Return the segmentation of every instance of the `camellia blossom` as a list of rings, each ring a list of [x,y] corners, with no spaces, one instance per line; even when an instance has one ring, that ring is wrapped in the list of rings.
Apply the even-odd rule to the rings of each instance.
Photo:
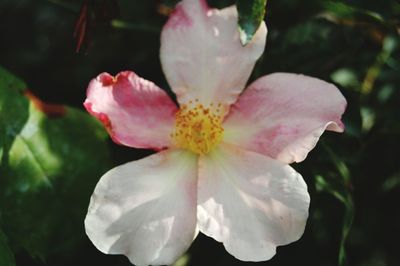
[[[341,132],[345,129],[340,119],[346,107],[346,100],[335,86],[315,78],[289,73],[276,73],[260,77],[242,93],[256,61],[262,54],[265,46],[267,29],[263,22],[251,42],[244,47],[240,44],[237,26],[237,11],[235,5],[221,10],[209,8],[205,0],[183,0],[176,7],[162,31],[160,56],[163,69],[169,84],[177,96],[179,107],[159,87],[129,71],[119,73],[115,77],[103,72],[89,84],[85,106],[88,111],[102,122],[115,142],[129,147],[152,149],[160,151],[154,155],[113,168],[100,179],[92,196],[85,224],[87,235],[100,251],[110,254],[125,254],[135,265],[159,265],[172,264],[187,250],[199,231],[222,243],[228,252],[240,260],[249,261],[269,260],[276,253],[276,247],[298,240],[304,232],[310,200],[306,184],[301,175],[287,164],[303,161],[325,130]]]

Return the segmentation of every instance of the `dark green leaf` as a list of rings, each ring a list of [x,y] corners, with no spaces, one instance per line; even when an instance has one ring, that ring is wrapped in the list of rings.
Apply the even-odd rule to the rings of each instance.
[[[260,25],[264,18],[265,14],[265,9],[267,0],[238,0],[236,1],[239,17],[239,21],[238,21],[240,36],[240,40],[243,46],[250,42]]]
[[[2,69],[1,75],[0,94],[0,110],[7,115],[2,115],[0,121],[4,139],[3,162],[0,168],[2,175],[0,181],[0,222],[6,232],[13,247],[26,249],[32,256],[44,259],[49,254],[57,254],[62,250],[66,255],[72,248],[79,248],[80,241],[86,237],[83,231],[83,220],[91,193],[99,177],[108,169],[110,164],[108,149],[105,141],[107,136],[101,125],[87,114],[76,109],[60,106],[49,106],[32,97],[28,98],[16,89],[23,86]],[[12,110],[17,107],[18,112]]]
[[[16,78],[7,71],[0,67],[0,165],[12,142],[15,137],[22,128],[28,117],[28,107],[29,103],[27,99],[21,95],[26,86],[23,82]]]
[[[15,259],[13,254],[11,250],[8,245],[6,236],[5,235],[0,228],[0,265],[3,266],[15,266]]]

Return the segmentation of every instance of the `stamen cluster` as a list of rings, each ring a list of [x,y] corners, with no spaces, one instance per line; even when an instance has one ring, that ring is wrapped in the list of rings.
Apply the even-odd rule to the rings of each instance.
[[[210,152],[212,148],[222,140],[224,129],[223,131],[222,124],[223,116],[221,110],[221,103],[217,104],[216,106],[212,103],[207,107],[204,106],[196,99],[194,103],[190,100],[188,105],[184,104],[176,114],[176,119],[175,130],[171,135],[174,139],[177,146],[181,148],[187,149],[197,154],[206,154]]]

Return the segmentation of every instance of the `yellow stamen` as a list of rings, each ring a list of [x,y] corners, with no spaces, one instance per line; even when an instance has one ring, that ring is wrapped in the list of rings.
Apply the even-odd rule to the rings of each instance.
[[[222,140],[223,134],[222,122],[223,116],[218,109],[214,109],[212,104],[207,108],[200,104],[198,99],[195,99],[196,106],[192,106],[193,101],[189,101],[189,106],[183,104],[176,115],[176,120],[175,129],[171,136],[175,141],[176,145],[181,148],[187,149],[197,154],[206,154],[217,144]]]

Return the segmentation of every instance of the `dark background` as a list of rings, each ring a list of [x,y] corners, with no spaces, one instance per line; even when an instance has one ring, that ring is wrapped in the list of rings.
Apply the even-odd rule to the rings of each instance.
[[[399,35],[400,3],[393,0],[347,0],[330,2],[322,0],[269,0],[267,7],[266,21],[269,31],[266,50],[256,67],[251,80],[268,73],[280,71],[301,73],[321,78],[336,84],[347,98],[348,106],[344,119],[346,130],[345,134],[326,133],[315,149],[303,163],[294,166],[303,176],[308,184],[311,197],[310,217],[303,237],[295,243],[279,248],[276,256],[271,261],[256,263],[240,262],[228,254],[219,243],[202,235],[198,237],[188,252],[189,265],[305,265],[332,266],[337,264],[343,229],[348,230],[354,214],[354,220],[346,244],[348,266],[400,266],[399,242],[400,236],[400,171],[399,162],[400,140],[400,60]],[[174,1],[137,0],[91,1],[89,5],[88,26],[84,36],[84,42],[77,54],[77,39],[73,37],[75,23],[79,16],[82,0],[0,0],[0,65],[25,81],[32,92],[45,101],[73,106],[82,109],[87,84],[96,75],[104,71],[115,74],[123,70],[132,70],[170,92],[161,68],[159,59],[160,31],[167,18],[165,9]],[[18,266],[43,265],[130,265],[125,257],[100,254],[85,236],[83,229],[70,237],[80,239],[75,246],[64,249],[60,247],[70,239],[59,239],[42,258],[32,256],[10,238]],[[152,153],[125,148],[108,141],[114,166]],[[211,6],[222,7],[233,4],[233,1],[208,1]]]

